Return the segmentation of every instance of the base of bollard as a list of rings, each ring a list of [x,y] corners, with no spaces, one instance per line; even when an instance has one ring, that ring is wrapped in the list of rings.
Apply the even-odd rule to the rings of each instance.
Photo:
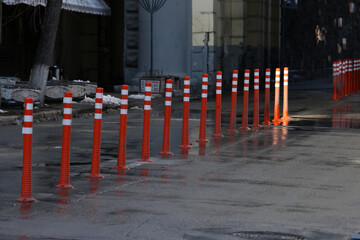
[[[270,121],[264,122],[266,121],[262,122],[262,125],[271,125]]]
[[[148,159],[140,159],[139,162],[154,162],[152,160]]]
[[[240,127],[239,130],[242,131],[248,131],[251,129],[248,127]]]
[[[219,133],[215,133],[211,135],[213,136],[211,137],[224,137],[224,135]]]
[[[130,168],[125,165],[126,166],[116,166],[112,169],[121,170],[130,170]]]
[[[37,200],[31,197],[24,198],[22,197],[18,199],[15,201],[23,203],[33,202],[37,201]]]
[[[276,119],[272,120],[273,124],[276,125],[280,125],[281,122],[283,122],[279,119]]]
[[[291,120],[291,117],[287,116],[283,116],[282,118],[281,116],[281,120]]]
[[[55,186],[57,188],[68,189],[75,188],[70,184],[59,184]]]
[[[239,132],[235,129],[230,129],[226,131],[229,133],[237,133]]]
[[[193,148],[189,145],[181,145],[177,148],[186,149],[190,149]]]
[[[254,131],[260,130],[260,125],[252,125],[252,130],[256,130]]]
[[[158,154],[164,157],[172,156],[175,155],[171,152],[161,152]]]
[[[104,176],[100,174],[90,174],[86,176],[89,178],[104,178]]]
[[[210,141],[206,139],[199,139],[197,140],[195,141],[197,142],[202,143],[206,143]]]

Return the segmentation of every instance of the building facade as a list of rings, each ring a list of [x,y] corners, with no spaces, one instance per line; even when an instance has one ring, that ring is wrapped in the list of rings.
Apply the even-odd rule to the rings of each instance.
[[[177,76],[182,77],[186,75],[191,76],[193,92],[199,91],[201,83],[201,77],[203,73],[208,73],[211,79],[209,85],[213,85],[216,71],[223,71],[225,86],[230,87],[231,76],[232,70],[237,69],[241,71],[247,68],[258,68],[262,69],[280,65],[281,26],[281,11],[280,0],[167,0],[163,7],[154,14],[153,36],[154,44],[154,68],[158,74]],[[137,4],[137,0],[126,0],[125,15],[125,69],[124,74],[125,82],[133,86],[133,90],[137,90],[139,78],[150,70],[150,15]]]

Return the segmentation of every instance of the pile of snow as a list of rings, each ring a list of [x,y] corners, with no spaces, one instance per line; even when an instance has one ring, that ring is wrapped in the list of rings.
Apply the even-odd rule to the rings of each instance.
[[[6,113],[8,111],[1,110],[0,108],[0,113]]]
[[[144,100],[145,96],[144,94],[139,94],[135,95],[129,95],[128,97],[129,99],[133,99]]]
[[[81,80],[73,80],[73,82],[82,83],[90,83],[90,82],[88,79],[87,81]]]
[[[121,99],[119,98],[114,97],[110,95],[104,95],[103,98],[103,104],[122,105],[121,104]],[[91,98],[86,96],[85,97],[81,102],[82,103],[95,103],[95,98]]]

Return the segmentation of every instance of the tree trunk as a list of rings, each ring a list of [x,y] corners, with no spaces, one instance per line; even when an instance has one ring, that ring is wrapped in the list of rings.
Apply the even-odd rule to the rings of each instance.
[[[51,59],[53,55],[56,38],[57,31],[59,24],[60,17],[62,4],[62,0],[47,0],[47,3],[44,20],[44,26],[37,46],[35,58],[33,68],[32,67],[29,83],[30,88],[37,88],[41,90],[40,102],[42,106],[44,102],[45,90],[49,69],[51,63]]]

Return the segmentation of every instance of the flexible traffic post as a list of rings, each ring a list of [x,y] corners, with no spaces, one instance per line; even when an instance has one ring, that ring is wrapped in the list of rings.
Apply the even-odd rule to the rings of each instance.
[[[360,65],[360,60],[358,57],[357,62],[356,77],[356,92],[360,90],[359,86],[360,84],[359,80],[360,74],[359,75]]]
[[[101,135],[102,116],[103,96],[103,88],[96,88],[95,105],[94,124],[93,143],[92,156],[91,171],[89,175],[86,177],[93,178],[103,178],[103,175],[100,174],[100,157]]]
[[[254,104],[253,121],[253,126],[254,128],[258,128],[260,127],[259,122],[259,69],[255,69],[254,72]]]
[[[358,60],[357,57],[354,61],[354,92],[357,92],[357,85],[358,69]]]
[[[345,63],[345,96],[348,95],[348,84],[349,86],[348,82],[348,78],[349,80],[348,75],[348,61],[346,58]]]
[[[344,59],[341,63],[341,97],[344,97],[345,95],[345,70],[346,69],[345,66],[345,61]]]
[[[24,124],[22,129],[23,139],[23,161],[22,178],[21,193],[21,197],[16,202],[32,202],[36,200],[32,196],[32,145],[33,123],[33,98],[25,98],[24,109]]]
[[[182,143],[179,147],[179,148],[188,149],[192,148],[189,144],[189,112],[190,92],[190,78],[191,77],[188,76],[184,77],[184,84],[183,103],[183,115],[182,134]]]
[[[270,80],[271,70],[268,68],[267,70],[266,68],[265,86],[265,96],[264,113],[264,120],[262,124],[265,125],[270,125]]]
[[[214,137],[222,137],[225,136],[221,134],[221,108],[222,84],[222,72],[220,71],[218,71],[216,77],[216,103],[215,120],[214,133],[211,135]]]
[[[283,114],[281,119],[285,121],[285,120],[289,120],[290,118],[288,114],[288,75],[289,71],[287,67],[284,68],[283,85]]]
[[[121,90],[121,98],[120,121],[119,136],[118,157],[117,165],[115,169],[122,170],[126,170],[130,169],[126,166],[126,145],[127,127],[127,123],[128,103],[128,89],[129,89],[128,85],[122,85]]]
[[[339,79],[340,75],[340,62],[338,61],[336,62],[335,63],[335,73],[334,88],[335,88],[334,91],[335,91],[334,94],[334,98],[335,100],[339,100],[340,94],[340,87],[339,83],[340,83]]]
[[[352,94],[353,92],[353,70],[352,59],[350,59],[349,62],[349,94]]]
[[[73,188],[73,187],[70,183],[70,143],[71,135],[72,113],[72,93],[70,92],[65,92],[64,101],[63,99],[64,107],[64,111],[62,124],[63,126],[63,136],[62,147],[61,160],[60,183],[55,187],[58,188]]]
[[[274,125],[278,125],[281,123],[280,116],[280,108],[279,104],[280,100],[280,68],[276,68],[275,83],[275,93],[274,110],[274,117],[273,121]]]
[[[152,162],[152,160],[150,160],[150,124],[151,104],[151,82],[146,82],[145,85],[145,90],[144,109],[144,113],[143,132],[142,153],[141,159],[138,161],[145,162]]]
[[[249,89],[250,71],[251,70],[246,69],[244,75],[244,79],[243,100],[243,104],[242,121],[242,125],[240,129],[243,130],[248,130],[248,103]]]
[[[202,86],[201,105],[201,111],[200,124],[199,139],[195,141],[202,143],[205,143],[209,141],[206,138],[206,128],[207,110],[207,102],[208,84],[208,74],[203,74],[202,82]]]
[[[237,99],[238,80],[238,70],[233,70],[232,83],[232,88],[231,103],[230,122],[228,132],[233,132],[231,133],[237,132],[236,127],[236,117]]]
[[[333,100],[336,100],[336,69],[337,71],[336,66],[336,62],[333,62]]]
[[[170,152],[170,131],[171,113],[172,93],[172,80],[167,78],[166,82],[165,99],[165,107],[164,120],[164,124],[162,152],[158,153],[164,157],[167,157],[173,155],[173,154],[174,153]]]

